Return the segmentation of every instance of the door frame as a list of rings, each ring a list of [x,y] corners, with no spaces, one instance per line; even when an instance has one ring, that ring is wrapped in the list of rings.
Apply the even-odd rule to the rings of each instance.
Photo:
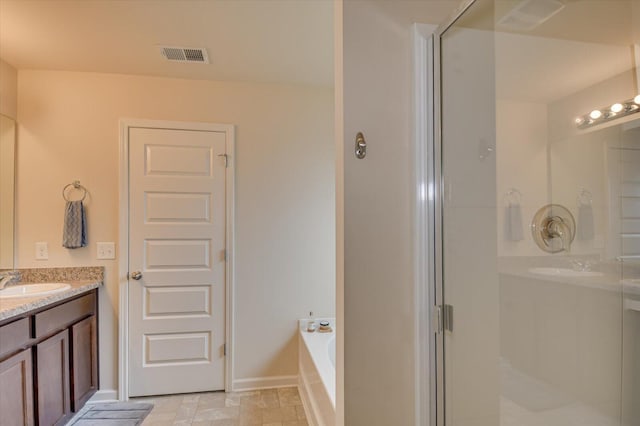
[[[417,316],[417,320],[427,322],[430,326],[417,326],[418,360],[421,374],[427,371],[429,376],[428,385],[422,382],[422,400],[417,403],[419,425],[444,426],[446,421],[446,411],[445,398],[446,386],[444,365],[445,361],[444,316],[443,239],[442,225],[444,193],[442,163],[442,36],[479,0],[463,0],[457,9],[433,31],[431,37],[417,28],[415,32],[414,55],[416,59],[414,88],[415,128],[416,162],[415,184],[418,194],[416,206],[416,233],[415,250],[417,302],[429,307],[428,315]],[[428,337],[423,336],[428,331]]]
[[[119,170],[119,248],[118,265],[119,301],[118,399],[124,401],[129,400],[129,337],[128,298],[129,282],[128,277],[129,265],[129,128],[145,128],[225,132],[227,163],[225,171],[225,207],[226,213],[225,236],[226,261],[225,280],[225,336],[226,352],[224,373],[225,392],[232,390],[233,371],[233,353],[234,331],[233,323],[234,279],[234,229],[235,185],[234,181],[235,145],[235,125],[197,122],[188,122],[123,118],[120,123]]]
[[[434,52],[434,32],[437,26],[428,24],[414,24],[412,32],[413,54],[413,158],[415,170],[415,182],[413,198],[414,224],[413,243],[414,250],[415,352],[415,369],[417,378],[415,386],[415,396],[416,426],[436,425],[436,382],[431,379],[437,372],[436,333],[436,325],[432,320],[435,297],[434,264],[435,259],[434,180],[434,103],[435,99]]]
[[[433,311],[431,319],[434,323],[434,347],[430,353],[433,357],[430,374],[431,390],[436,394],[431,396],[431,411],[430,426],[444,426],[446,422],[446,404],[445,349],[443,308],[446,302],[444,298],[443,253],[444,237],[443,239],[444,182],[442,168],[442,38],[445,34],[478,0],[463,0],[449,18],[440,24],[433,34],[433,89],[430,100],[433,104],[433,154],[427,163],[433,172],[431,181],[433,198],[433,215],[430,219],[432,223],[434,233],[430,235],[433,251],[429,256],[429,260],[433,262],[433,268],[429,273],[433,286],[429,288],[434,299],[431,304]]]

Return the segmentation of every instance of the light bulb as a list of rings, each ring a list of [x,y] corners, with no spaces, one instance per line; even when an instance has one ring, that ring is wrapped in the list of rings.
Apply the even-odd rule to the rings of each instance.
[[[590,117],[595,120],[601,117],[602,116],[602,112],[599,110],[594,110],[590,113]]]
[[[577,125],[581,125],[584,121],[585,120],[581,117],[579,117],[575,119],[575,124]]]
[[[618,113],[622,111],[623,111],[624,107],[622,104],[618,103],[614,104],[610,108],[613,113]]]
[[[634,98],[634,103],[638,104],[639,106],[640,104],[640,94],[638,95]]]

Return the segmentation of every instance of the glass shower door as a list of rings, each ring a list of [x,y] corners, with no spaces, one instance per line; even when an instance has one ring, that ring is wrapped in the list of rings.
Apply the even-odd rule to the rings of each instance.
[[[452,306],[453,317],[442,337],[444,382],[442,424],[460,426],[640,425],[640,110],[637,65],[640,61],[640,1],[477,0],[440,35],[440,141],[439,145],[441,246],[438,257],[442,304]]]

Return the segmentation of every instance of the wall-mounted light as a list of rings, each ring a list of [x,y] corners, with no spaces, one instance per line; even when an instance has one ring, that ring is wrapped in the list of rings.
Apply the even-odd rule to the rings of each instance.
[[[635,98],[606,107],[594,110],[589,113],[576,118],[575,123],[578,129],[585,129],[620,118],[636,113],[640,112],[640,95],[637,95]]]

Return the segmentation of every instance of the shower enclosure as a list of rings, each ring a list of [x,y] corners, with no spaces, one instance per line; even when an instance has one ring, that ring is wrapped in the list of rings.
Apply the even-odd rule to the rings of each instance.
[[[524,0],[520,1],[469,0],[458,15],[439,30],[434,40],[436,69],[435,203],[433,213],[436,262],[434,294],[445,320],[436,337],[435,363],[438,383],[431,402],[439,425],[466,426],[587,426],[640,425],[640,96],[640,1]]]

